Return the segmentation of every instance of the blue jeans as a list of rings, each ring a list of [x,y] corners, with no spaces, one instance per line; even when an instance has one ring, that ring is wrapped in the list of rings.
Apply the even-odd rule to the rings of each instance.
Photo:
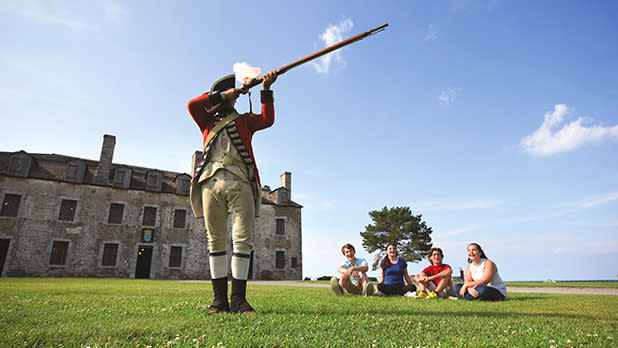
[[[464,284],[458,284],[453,287],[459,299],[472,300],[502,301],[506,297],[500,293],[497,289],[486,285],[478,285],[474,288],[478,291],[478,297],[474,297],[467,292],[465,294],[463,297],[460,295],[460,291],[463,285]]]

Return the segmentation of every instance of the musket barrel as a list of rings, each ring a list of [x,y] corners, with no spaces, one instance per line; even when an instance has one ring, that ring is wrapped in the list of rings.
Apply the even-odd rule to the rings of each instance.
[[[355,42],[363,39],[366,37],[374,34],[385,29],[388,23],[385,24],[357,35],[348,39],[332,45],[324,49],[282,67],[276,70],[278,75],[282,74],[293,68],[308,62],[336,50]]]
[[[388,23],[386,23],[382,25],[372,29],[367,32],[375,33],[379,32],[385,29],[388,25]]]
[[[275,70],[277,75],[281,75],[291,69],[306,63],[350,44],[363,39],[366,37],[384,30],[388,26],[388,22],[382,25],[364,32],[345,40],[330,46],[296,61],[281,67]],[[243,94],[247,93],[249,89],[261,83],[263,81],[258,78],[253,78],[252,80],[242,86],[244,90]]]

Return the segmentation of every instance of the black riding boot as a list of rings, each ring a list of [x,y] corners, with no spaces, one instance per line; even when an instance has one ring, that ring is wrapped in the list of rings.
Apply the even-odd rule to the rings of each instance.
[[[238,280],[232,277],[231,309],[231,312],[236,313],[253,313],[255,312],[251,305],[246,301],[246,290],[247,280]]]
[[[207,315],[214,314],[221,312],[229,312],[230,310],[227,294],[228,290],[227,276],[223,278],[213,279],[211,281],[214,293],[214,299],[208,310]]]

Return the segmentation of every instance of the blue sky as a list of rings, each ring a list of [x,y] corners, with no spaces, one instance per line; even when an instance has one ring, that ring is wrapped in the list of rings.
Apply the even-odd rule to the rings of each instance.
[[[303,264],[305,276],[333,275],[342,258],[339,247],[348,241],[356,246],[359,257],[374,258],[362,249],[361,231],[371,222],[367,212],[387,206],[408,206],[433,228],[433,242],[445,251],[445,261],[457,269],[466,265],[466,244],[476,241],[496,263],[504,280],[616,279],[618,260],[618,101],[618,4],[614,1],[321,1],[302,2],[276,1],[54,1],[32,0],[0,2],[0,150],[55,153],[97,160],[104,133],[118,137],[113,162],[189,173],[192,153],[201,147],[201,135],[186,110],[187,101],[207,90],[213,80],[232,72],[233,63],[243,62],[267,72],[325,47],[324,34],[338,34],[342,40],[387,22],[390,26],[383,32],[338,51],[336,56],[286,72],[275,84],[276,124],[254,136],[254,146],[263,184],[278,187],[281,172],[292,171],[292,198],[303,206]],[[249,109],[245,96],[236,104],[240,112]],[[409,265],[411,274],[422,270],[426,262]]]

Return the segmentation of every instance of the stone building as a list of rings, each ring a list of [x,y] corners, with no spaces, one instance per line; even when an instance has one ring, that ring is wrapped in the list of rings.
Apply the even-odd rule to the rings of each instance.
[[[188,198],[191,176],[186,174],[112,163],[116,137],[105,134],[100,159],[96,161],[55,154],[32,154],[25,152],[0,152],[0,275],[12,277],[104,277],[170,279],[209,279],[207,239],[202,220],[194,218]],[[285,172],[280,177],[281,187],[272,191],[265,185],[262,191],[262,213],[256,222],[255,244],[250,271],[249,279],[302,279],[302,251],[301,206],[291,200],[291,173]],[[200,154],[196,151],[193,162],[193,169]]]

